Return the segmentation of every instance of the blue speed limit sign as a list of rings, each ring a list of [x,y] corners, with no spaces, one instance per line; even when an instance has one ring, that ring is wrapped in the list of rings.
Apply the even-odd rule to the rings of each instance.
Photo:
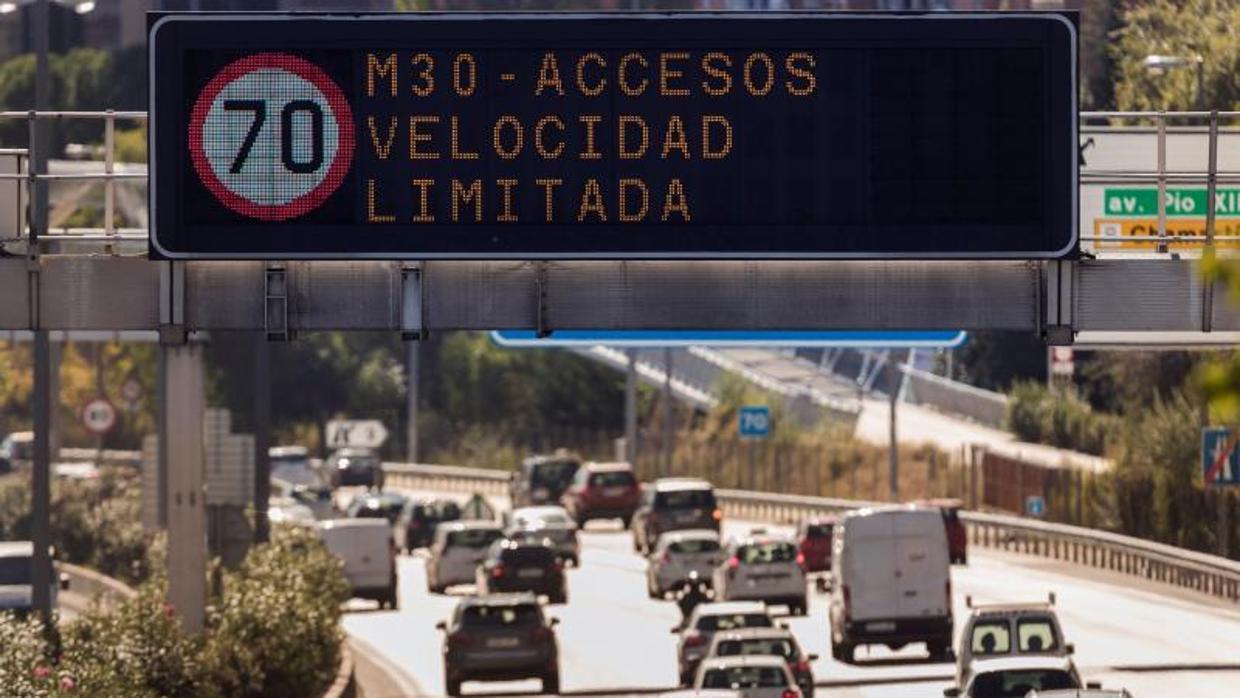
[[[739,436],[746,438],[765,438],[769,435],[771,419],[769,406],[743,406],[740,410],[738,417]]]

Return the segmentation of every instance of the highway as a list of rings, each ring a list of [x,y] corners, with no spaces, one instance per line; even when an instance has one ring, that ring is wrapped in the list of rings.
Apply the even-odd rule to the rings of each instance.
[[[1084,679],[1131,690],[1135,696],[1211,697],[1232,695],[1240,681],[1240,662],[1233,651],[1240,634],[1240,609],[1180,595],[1161,587],[1145,587],[1129,578],[1057,566],[1049,561],[974,549],[969,566],[952,569],[957,627],[966,619],[965,594],[982,603],[1044,599],[1050,590],[1058,595],[1057,607],[1067,640],[1076,644],[1078,662]],[[550,607],[550,614],[560,618],[562,689],[565,694],[618,695],[671,689],[675,683],[675,638],[669,630],[679,617],[674,603],[648,600],[643,583],[644,559],[632,552],[630,535],[611,522],[593,522],[583,534],[582,568],[569,571],[569,604]],[[400,610],[375,612],[368,602],[352,601],[343,625],[358,648],[375,652],[402,676],[403,694],[444,695],[439,633],[433,625],[448,616],[457,599],[429,594],[426,589],[422,556],[402,556],[398,565]],[[938,696],[949,683],[953,665],[929,662],[919,645],[896,652],[859,649],[855,666],[831,660],[825,596],[814,593],[808,618],[787,619],[806,651],[820,655],[814,666],[819,695],[849,697]],[[536,693],[538,681],[507,683],[466,683],[466,694]],[[729,520],[724,536],[746,530],[750,524]],[[467,586],[452,591],[467,594]]]

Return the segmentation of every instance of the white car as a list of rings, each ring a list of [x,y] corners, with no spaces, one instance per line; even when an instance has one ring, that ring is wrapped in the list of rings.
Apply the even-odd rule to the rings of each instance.
[[[819,658],[816,654],[804,654],[791,630],[785,627],[749,628],[716,632],[705,659],[724,657],[761,655],[783,657],[804,698],[813,698],[815,682],[811,664]]]
[[[379,601],[380,607],[397,608],[397,590],[396,553],[390,525],[386,518],[351,518],[322,521],[318,523],[318,534],[330,552],[342,560],[344,574],[352,588],[353,596]]]
[[[783,658],[769,655],[749,655],[706,659],[701,663],[694,685],[695,689],[706,690],[716,689],[739,691],[744,698],[801,698],[801,693]]]
[[[948,698],[1024,698],[1032,692],[1083,688],[1084,684],[1070,657],[1032,656],[1017,656],[987,659],[978,658],[973,661],[970,677],[964,686],[953,686],[943,690],[943,695]]]
[[[1133,698],[1132,694],[1125,689],[1114,689],[1087,688],[1083,689],[1068,689],[1030,692],[1025,698]]]
[[[807,594],[807,581],[796,544],[790,538],[761,533],[740,539],[729,546],[723,562],[714,569],[712,586],[718,601],[747,600],[759,600],[771,605],[786,605],[792,615],[805,615],[808,607]]]
[[[770,628],[775,625],[764,604],[757,602],[706,603],[697,605],[683,624],[672,628],[671,632],[679,636],[677,652],[679,677],[682,686],[691,686],[699,664],[708,650],[715,632],[754,627]]]
[[[448,586],[474,583],[477,567],[487,555],[488,549],[494,542],[504,537],[502,528],[495,522],[471,520],[439,523],[436,527],[434,538],[430,548],[426,568],[428,590],[434,593],[442,593]]]
[[[652,598],[661,598],[691,577],[691,572],[697,572],[699,579],[709,580],[715,568],[721,561],[722,554],[718,532],[707,529],[668,532],[661,537],[653,553],[648,557],[647,576],[648,595]]]
[[[957,666],[956,684],[961,685],[967,683],[974,659],[1016,655],[1035,655],[1068,656],[1074,653],[1074,645],[1065,641],[1054,607],[1055,598],[1052,593],[1045,602],[974,605],[970,596],[966,602],[972,613],[961,631],[956,654]]]
[[[505,533],[509,539],[520,542],[545,542],[555,549],[558,557],[562,560],[568,560],[574,567],[579,566],[580,554],[577,525],[562,506],[533,506],[518,508],[510,513]]]

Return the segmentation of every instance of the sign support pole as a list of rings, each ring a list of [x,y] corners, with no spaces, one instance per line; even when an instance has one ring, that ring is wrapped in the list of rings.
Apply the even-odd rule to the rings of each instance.
[[[269,449],[271,444],[271,380],[270,376],[271,348],[265,332],[254,332],[254,446],[253,496],[254,518],[254,543],[259,544],[268,542],[270,535],[270,525],[267,514],[271,490]]]
[[[626,353],[627,357],[627,364],[625,390],[625,413],[624,417],[625,431],[625,457],[635,468],[638,451],[637,416],[637,384],[636,349],[628,349]]]
[[[663,447],[664,475],[671,475],[673,447],[672,441],[673,437],[673,396],[672,381],[673,359],[671,348],[664,348],[664,380],[663,393],[664,401]]]
[[[418,400],[420,381],[420,342],[415,340],[405,342],[406,356],[406,412],[407,416],[406,431],[406,462],[411,463],[418,463]]]
[[[161,350],[165,357],[164,385],[164,433],[160,434],[161,445],[166,444],[167,474],[168,549],[167,553],[168,601],[181,619],[183,628],[191,633],[199,633],[205,626],[207,539],[204,488],[205,463],[204,434],[205,379],[201,346],[185,344],[176,346],[164,345]]]
[[[889,475],[889,500],[894,503],[899,501],[899,454],[897,430],[897,411],[899,391],[902,376],[893,350],[890,355],[889,368],[888,395],[889,399],[889,452],[888,457]]]
[[[31,497],[32,503],[31,539],[33,543],[32,570],[32,607],[45,623],[51,623],[51,607],[50,588],[52,584],[50,550],[50,482],[51,364],[48,331],[44,329],[36,329],[34,339],[34,361],[35,365],[33,419],[35,436],[34,443]]]

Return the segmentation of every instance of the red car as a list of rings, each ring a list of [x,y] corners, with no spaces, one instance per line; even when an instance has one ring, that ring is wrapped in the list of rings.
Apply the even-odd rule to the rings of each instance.
[[[966,528],[959,517],[959,511],[962,507],[962,501],[954,499],[930,499],[914,502],[915,506],[925,508],[938,508],[942,514],[949,545],[950,560],[952,564],[967,564],[967,549],[968,545]]]
[[[798,548],[804,570],[809,573],[830,571],[832,558],[831,544],[834,526],[837,521],[837,517],[821,517],[802,522],[798,529]]]
[[[591,462],[583,465],[577,472],[572,482],[561,498],[562,504],[580,527],[592,519],[620,519],[627,529],[640,502],[641,490],[630,464],[624,462],[606,463]]]

